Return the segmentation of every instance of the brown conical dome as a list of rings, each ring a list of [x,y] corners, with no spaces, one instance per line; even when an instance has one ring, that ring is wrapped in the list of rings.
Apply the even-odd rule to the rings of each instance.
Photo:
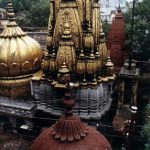
[[[109,143],[104,136],[95,129],[81,122],[81,120],[76,116],[72,114],[72,107],[74,103],[74,101],[69,97],[71,96],[67,94],[65,99],[64,102],[66,109],[67,109],[66,114],[61,117],[55,124],[55,125],[45,130],[40,134],[34,142],[32,146],[31,145],[31,150],[81,150],[79,149],[84,150],[111,150],[111,147]]]

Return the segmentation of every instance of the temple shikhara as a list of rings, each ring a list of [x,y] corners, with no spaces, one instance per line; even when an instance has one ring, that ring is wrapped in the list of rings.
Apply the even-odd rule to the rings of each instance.
[[[125,59],[129,58],[128,57],[128,52],[126,48],[125,47],[125,22],[123,14],[121,10],[120,5],[117,9],[117,12],[114,17],[112,21],[112,24],[110,26],[108,35],[107,40],[107,48],[110,49],[110,53],[111,59],[114,65],[114,70],[115,74],[117,74],[121,71],[120,70],[124,63]]]
[[[50,114],[58,116],[58,115],[62,114],[63,107],[61,99],[64,97],[64,91],[69,88],[75,101],[75,113],[79,115],[81,118],[88,119],[100,119],[109,109],[112,100],[110,96],[112,91],[111,87],[114,79],[113,68],[113,64],[110,59],[110,55],[107,49],[105,41],[105,35],[103,31],[100,15],[100,11],[99,7],[98,0],[92,0],[94,1],[86,0],[87,1],[79,0],[62,0],[61,2],[58,0],[55,1],[51,0],[50,3],[50,14],[48,27],[47,46],[47,50],[44,54],[44,58],[41,64],[42,69],[43,73],[40,75],[38,74],[34,75],[31,81],[31,89],[32,95],[35,99],[36,104],[40,110],[49,112]]]

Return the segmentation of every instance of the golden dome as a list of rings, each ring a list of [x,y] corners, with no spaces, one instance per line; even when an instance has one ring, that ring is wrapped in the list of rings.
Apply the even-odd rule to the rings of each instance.
[[[0,77],[2,78],[13,77],[20,78],[20,76],[29,75],[39,70],[40,68],[40,64],[42,57],[42,51],[40,46],[38,42],[31,38],[24,32],[22,30],[17,24],[15,20],[15,17],[12,6],[12,2],[10,1],[8,4],[8,10],[7,14],[8,14],[9,21],[7,25],[4,29],[0,36],[0,73],[1,71]]]

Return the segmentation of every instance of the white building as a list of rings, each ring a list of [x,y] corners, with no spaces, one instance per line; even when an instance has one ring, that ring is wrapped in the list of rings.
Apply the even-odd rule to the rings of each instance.
[[[116,8],[118,8],[120,4],[120,7],[123,12],[124,11],[125,11],[127,7],[126,8],[126,4],[127,0],[101,0],[100,2],[101,10],[101,14],[102,20],[107,20],[110,24],[112,21],[113,17],[114,17],[117,10]]]

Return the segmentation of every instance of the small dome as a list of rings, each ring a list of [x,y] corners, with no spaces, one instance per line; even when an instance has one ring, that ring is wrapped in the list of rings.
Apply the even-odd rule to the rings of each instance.
[[[31,150],[78,150],[80,149],[85,150],[111,150],[111,147],[109,143],[104,136],[95,129],[91,127],[86,124],[82,123],[80,119],[76,116],[72,114],[72,109],[74,102],[70,97],[71,96],[67,95],[64,101],[64,102],[66,109],[66,114],[61,117],[53,126],[43,131],[37,138],[34,142],[32,146],[31,145]]]
[[[4,29],[0,36],[0,73],[1,71],[0,77],[15,77],[27,75],[31,74],[39,70],[40,70],[40,64],[42,57],[42,50],[38,42],[31,38],[24,32],[22,30],[17,24],[15,20],[15,16],[13,12],[12,4],[10,1],[8,4],[8,10],[7,14],[8,14],[9,21],[7,25]]]

